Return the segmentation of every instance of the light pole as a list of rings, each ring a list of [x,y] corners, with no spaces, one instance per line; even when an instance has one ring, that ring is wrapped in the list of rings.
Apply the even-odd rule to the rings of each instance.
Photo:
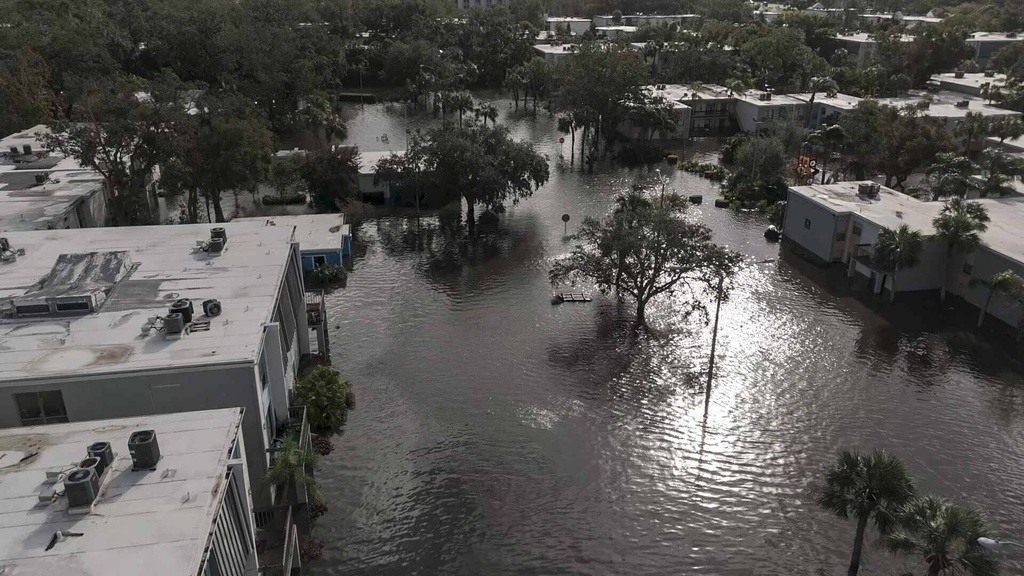
[[[998,550],[1004,546],[1015,546],[1024,548],[1024,544],[1010,541],[1000,541],[985,537],[980,537],[977,541],[979,545],[989,550]]]

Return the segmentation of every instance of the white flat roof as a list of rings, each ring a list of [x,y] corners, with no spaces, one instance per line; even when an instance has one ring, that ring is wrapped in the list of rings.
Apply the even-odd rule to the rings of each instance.
[[[360,174],[365,175],[371,175],[375,173],[376,167],[379,160],[389,157],[393,154],[400,155],[405,155],[405,150],[389,150],[387,151],[360,151],[359,157],[360,167]]]
[[[45,151],[42,137],[50,131],[46,126],[39,125],[0,139],[0,154],[4,154],[4,162],[0,163],[0,233],[29,230],[46,229],[49,224],[63,218],[76,204],[80,199],[102,192],[103,178],[96,172],[83,167],[75,160]],[[23,152],[23,145],[30,145],[35,155],[27,157],[21,154],[12,159],[9,148],[16,147]],[[42,184],[36,184],[35,177],[40,174],[48,174],[48,180]],[[37,160],[30,162],[24,161],[39,156]]]
[[[617,26],[599,26],[594,29],[601,31],[616,31],[629,33],[638,31],[638,27],[634,26],[619,25]]]
[[[549,23],[558,22],[576,22],[580,23],[585,22],[589,23],[591,20],[586,18],[566,17],[548,17],[545,21]]]
[[[852,34],[841,34],[836,36],[836,39],[840,41],[861,43],[864,44],[874,44],[878,42],[868,33],[856,33]],[[900,38],[902,42],[912,42],[915,37],[908,35],[904,35]]]
[[[968,112],[978,112],[985,116],[998,117],[1020,117],[1021,113],[990,105],[987,101],[982,98],[957,92],[944,90],[933,93],[910,93],[896,97],[884,98],[877,99],[879,103],[895,106],[918,104],[930,96],[931,102],[928,109],[921,111],[925,115],[938,118],[955,119],[965,117]],[[969,101],[969,106],[962,108],[955,105],[962,101]]]
[[[1007,79],[1006,74],[996,74],[993,76],[987,76],[983,73],[965,73],[962,78],[957,78],[955,73],[946,73],[936,74],[931,77],[931,81],[947,84],[972,88],[977,89],[981,89],[985,84],[995,87],[1002,87],[1006,85]]]
[[[136,268],[113,286],[99,311],[88,315],[22,319],[0,318],[0,382],[202,365],[255,362],[260,349],[265,324],[271,320],[289,260],[293,235],[291,226],[267,227],[261,221],[223,223],[228,239],[223,252],[217,256],[195,250],[197,238],[207,240],[214,225],[180,225],[17,232],[6,235],[13,247],[27,252],[14,263],[0,263],[0,300],[22,296],[38,287],[61,255],[91,252],[104,253],[125,251]],[[175,341],[165,340],[161,333],[140,334],[148,316],[165,315],[171,302],[184,298],[192,299],[197,317],[202,318],[202,300],[219,299],[223,314],[211,319],[208,331],[193,332]]]
[[[794,95],[780,94],[772,94],[771,100],[759,101],[759,95],[762,91],[748,91],[741,94],[735,94],[734,96],[737,101],[741,101],[755,106],[762,107],[780,106],[805,104],[807,103]]]
[[[815,97],[815,104],[821,104],[831,106],[831,107],[847,111],[856,109],[859,105],[862,99],[858,97],[839,93],[833,96],[816,92]],[[811,93],[800,93],[788,95],[805,103],[809,102]]]
[[[969,35],[969,37],[965,40],[969,43],[976,42],[1012,42],[1024,40],[1024,36],[1017,34],[1010,36],[1006,33],[986,32],[976,32]]]
[[[905,224],[928,235],[935,235],[935,230],[932,221],[941,211],[944,202],[925,202],[882,186],[877,198],[870,199],[859,196],[857,192],[859,182],[845,182],[834,184],[791,187],[789,190],[837,213],[850,213],[857,214],[880,226],[892,228]],[[1020,233],[1024,220],[1024,198],[986,198],[975,200],[985,206],[991,219],[986,232],[982,234],[982,243],[994,251],[1024,264],[1024,237]]]
[[[284,226],[294,229],[294,239],[300,242],[300,252],[319,252],[335,250],[341,250],[343,245],[343,237],[348,234],[349,226],[345,224],[344,214],[308,214],[259,217],[237,218],[232,222],[247,221],[256,221],[261,222],[266,226]]]
[[[0,430],[0,453],[4,453],[0,477],[3,490],[0,499],[0,571],[11,576],[105,576],[113,574],[159,576],[194,576],[200,572],[209,535],[225,494],[224,476],[242,417],[240,408],[226,409]],[[87,446],[98,441],[110,442],[116,457],[90,514],[69,514],[65,497],[48,504],[40,502],[37,496],[45,487],[46,470],[54,468],[71,469],[87,455]],[[133,472],[127,445],[129,436],[137,430],[156,430],[161,457],[156,470]],[[82,534],[57,542],[49,552],[45,549],[57,530]]]

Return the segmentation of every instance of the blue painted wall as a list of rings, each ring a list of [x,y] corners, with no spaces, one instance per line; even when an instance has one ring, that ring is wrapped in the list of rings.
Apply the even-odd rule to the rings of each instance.
[[[336,265],[342,265],[342,250],[331,250],[333,251],[315,252],[302,252],[302,265],[304,270],[309,271],[313,270],[313,256],[323,256],[326,260],[327,264]],[[346,244],[348,242],[346,238]]]

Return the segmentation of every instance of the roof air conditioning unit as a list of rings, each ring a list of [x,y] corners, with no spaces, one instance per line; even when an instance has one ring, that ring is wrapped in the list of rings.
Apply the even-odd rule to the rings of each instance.
[[[19,147],[15,146],[10,146],[10,153],[12,156],[16,156],[20,155]]]
[[[995,71],[990,69],[984,71],[984,76],[988,78],[993,78],[995,75]]]
[[[33,153],[33,149],[31,145],[30,144],[26,144],[22,147],[25,155],[29,155]]]
[[[69,508],[86,507],[91,506],[97,495],[99,488],[99,480],[96,476],[93,468],[87,469],[77,469],[68,474],[64,481],[64,486]]]
[[[858,195],[865,196],[870,196],[871,190],[871,183],[858,183]]]
[[[161,457],[156,433],[153,429],[133,432],[128,441],[128,448],[132,458],[134,470],[155,468]]]
[[[110,442],[100,441],[91,444],[87,449],[87,453],[89,457],[94,457],[99,459],[104,470],[105,469],[113,464],[113,451]]]
[[[222,310],[221,303],[216,299],[210,299],[204,301],[202,305],[204,313],[207,317],[215,317],[221,314]]]
[[[965,76],[965,71],[963,70],[956,70],[954,73],[955,78],[960,79],[964,78]]]
[[[1017,32],[1009,32],[1006,34],[1006,38],[1017,38],[1018,35]]]
[[[78,466],[79,469],[89,469],[93,470],[97,479],[100,479],[106,468],[99,457],[93,457],[89,456],[81,461]]]
[[[170,340],[180,339],[185,328],[184,318],[181,313],[169,313],[164,319],[164,327],[165,339]]]
[[[42,173],[38,174],[35,174],[34,176],[36,184],[43,184],[47,181],[48,177],[48,173]]]
[[[208,252],[214,254],[218,254],[223,251],[225,242],[223,238],[216,238],[212,237],[209,241],[207,245]]]
[[[218,238],[222,239],[225,245],[227,240],[227,236],[225,228],[221,227],[215,227],[211,229],[211,239]]]
[[[193,321],[194,309],[191,300],[187,299],[179,299],[170,306],[169,311],[170,314],[180,314],[182,317],[185,325]]]
[[[875,198],[879,196],[881,186],[877,183],[870,183],[870,197]]]
[[[954,105],[958,108],[968,108],[971,101],[967,100],[960,100],[962,101],[959,101]]]

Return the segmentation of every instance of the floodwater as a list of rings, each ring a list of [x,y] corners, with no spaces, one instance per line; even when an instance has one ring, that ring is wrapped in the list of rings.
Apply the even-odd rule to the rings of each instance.
[[[765,242],[761,217],[713,208],[714,184],[671,170],[669,188],[706,197],[692,214],[713,228],[716,239],[748,257],[731,298],[722,308],[717,365],[709,413],[704,417],[703,381],[709,359],[710,326],[680,317],[687,294],[663,298],[647,311],[653,330],[639,335],[630,329],[632,308],[602,297],[589,304],[551,305],[547,273],[552,259],[569,250],[560,216],[570,214],[569,232],[586,216],[606,213],[616,193],[651,173],[609,168],[589,176],[567,167],[551,120],[504,118],[517,137],[530,139],[551,159],[552,179],[534,197],[510,209],[486,241],[461,249],[461,264],[453,265],[436,250],[414,250],[401,240],[411,222],[395,218],[365,222],[358,231],[361,250],[346,289],[329,296],[334,363],[357,392],[358,406],[317,474],[330,507],[315,534],[326,543],[324,558],[307,566],[312,574],[337,575],[598,575],[681,574],[776,575],[845,573],[854,525],[821,512],[812,499],[823,471],[839,448],[885,448],[903,457],[926,490],[983,509],[1004,539],[1024,538],[1024,383],[997,347],[936,317],[936,308],[914,304],[893,317],[886,304],[847,288],[847,282]],[[403,147],[404,114],[369,105],[350,119],[350,132],[364,151]],[[921,563],[888,555],[870,537],[862,567],[862,574],[923,573]],[[1001,555],[1018,572],[1024,556],[1010,551]]]

